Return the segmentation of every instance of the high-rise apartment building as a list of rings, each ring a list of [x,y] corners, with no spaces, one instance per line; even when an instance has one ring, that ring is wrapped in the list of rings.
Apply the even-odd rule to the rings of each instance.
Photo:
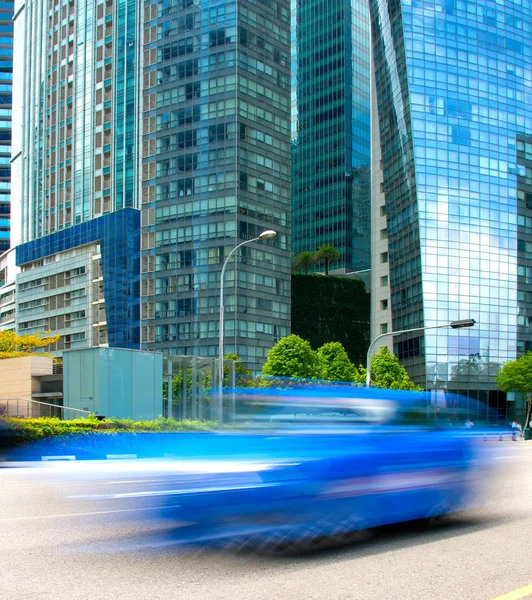
[[[321,244],[332,244],[340,253],[340,259],[331,268],[352,271],[370,269],[370,161],[371,149],[370,126],[370,26],[368,2],[361,0],[297,0],[293,5],[294,17],[293,76],[292,229],[292,249],[296,254],[302,251],[315,251]]]
[[[236,244],[256,237],[267,228],[278,232],[273,240],[245,246],[225,274],[226,352],[235,352],[254,369],[263,364],[266,352],[279,338],[289,333],[290,316],[289,193],[290,143],[290,17],[288,0],[247,1],[215,0],[199,3],[189,0],[144,3],[143,148],[142,185],[142,348],[153,348],[174,354],[217,355],[220,271],[225,258]]]
[[[499,401],[492,378],[499,366],[527,348],[532,279],[531,210],[532,60],[532,9],[530,1],[488,1],[428,0],[423,2],[370,0],[376,80],[375,106],[379,117],[384,202],[373,209],[385,214],[390,278],[379,283],[389,286],[389,328],[399,330],[443,324],[457,319],[472,318],[478,323],[470,330],[436,329],[395,338],[395,351],[418,383],[429,389],[461,390],[495,405]]]
[[[64,0],[41,1],[21,5],[15,16],[15,58],[20,78],[17,85],[17,145],[14,151],[13,167],[19,180],[21,242],[28,242],[122,208],[136,206],[138,187],[136,183],[139,148],[138,116],[140,109],[140,37],[135,3],[119,4],[112,0],[79,2]]]
[[[11,213],[11,164],[11,120],[12,96],[13,48],[13,24],[14,2],[7,1],[0,3],[0,255],[10,247]]]
[[[225,258],[238,243],[257,237],[265,228],[278,231],[273,241],[246,245],[226,271],[226,352],[236,352],[253,368],[259,368],[268,349],[288,331],[290,314],[289,199],[290,142],[290,17],[288,0],[253,2],[171,0],[117,3],[112,0],[91,0],[82,4],[69,0],[21,4],[16,16],[16,59],[24,83],[17,88],[20,103],[15,116],[18,136],[13,162],[20,208],[20,257],[24,280],[50,279],[55,264],[70,273],[70,263],[94,275],[100,250],[102,264],[115,260],[104,253],[114,246],[114,235],[107,225],[90,225],[95,221],[106,223],[113,214],[125,213],[132,236],[143,237],[138,271],[142,273],[142,347],[174,354],[217,355],[220,272]],[[100,330],[88,345],[118,338],[109,331],[108,313],[118,288],[124,286],[124,298],[133,292],[122,276],[115,280],[104,268],[98,283],[104,302],[90,322]],[[139,318],[133,300],[124,326],[132,331]],[[128,210],[142,210],[136,233]],[[27,318],[27,333],[43,327]],[[18,295],[28,311],[35,299]],[[65,322],[47,319],[61,315],[41,315],[45,324]],[[51,243],[33,244],[49,238]],[[75,248],[86,245],[81,254]]]

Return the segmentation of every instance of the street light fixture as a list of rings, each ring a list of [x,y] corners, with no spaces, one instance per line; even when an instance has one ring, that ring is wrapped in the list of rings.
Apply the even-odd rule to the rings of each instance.
[[[405,330],[389,332],[381,334],[372,341],[368,349],[366,364],[366,388],[370,388],[370,363],[372,348],[377,341],[387,336],[394,336],[409,333],[428,330],[429,329],[444,328],[449,327],[453,329],[456,329],[475,326],[476,321],[473,319],[466,319],[462,320],[456,320],[445,324],[432,326],[423,327]]]
[[[223,418],[223,370],[224,348],[224,279],[226,267],[231,256],[241,247],[247,244],[272,238],[276,236],[277,232],[273,230],[264,230],[260,235],[255,238],[242,242],[233,248],[226,258],[222,268],[220,280],[220,300],[219,323],[219,348],[218,381],[218,426],[221,427]]]

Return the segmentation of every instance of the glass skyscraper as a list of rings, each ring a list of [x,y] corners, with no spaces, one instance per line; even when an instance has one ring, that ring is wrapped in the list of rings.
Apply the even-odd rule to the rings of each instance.
[[[138,118],[140,98],[140,51],[137,6],[135,2],[53,0],[21,5],[15,16],[16,38],[15,54],[19,72],[17,117],[20,130],[13,161],[20,185],[20,241],[27,242],[125,207],[136,207],[139,146]]]
[[[411,0],[370,0],[376,83],[375,106],[378,110],[382,156],[384,211],[386,216],[390,277],[381,281],[390,291],[390,331],[444,324],[456,319],[473,318],[478,322],[471,330],[438,329],[395,338],[395,350],[415,380],[428,389],[461,390],[494,404],[498,402],[492,377],[500,366],[526,349],[529,337],[532,273],[531,217],[532,101],[532,8],[530,0],[509,1]]]
[[[369,9],[365,0],[293,0],[293,41],[292,203],[292,251],[297,254],[302,251],[315,251],[321,244],[330,244],[337,248],[342,258],[331,267],[348,271],[368,269],[370,265],[370,52]]]
[[[10,195],[11,191],[11,120],[12,96],[13,48],[13,22],[14,2],[0,2],[0,254],[10,247],[11,213]]]

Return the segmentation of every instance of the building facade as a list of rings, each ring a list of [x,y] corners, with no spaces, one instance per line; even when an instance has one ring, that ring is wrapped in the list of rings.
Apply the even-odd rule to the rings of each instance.
[[[272,229],[278,233],[273,240],[245,245],[227,268],[225,282],[225,352],[237,353],[251,369],[259,369],[267,351],[278,339],[289,333],[290,317],[289,191],[290,145],[290,8],[287,0],[243,1],[209,0],[201,3],[190,0],[174,0],[166,2],[147,1],[144,6],[143,147],[142,186],[142,349],[153,348],[169,354],[214,356],[218,354],[220,277],[222,266],[230,251],[240,242],[256,238],[263,230]]]
[[[78,3],[65,0],[48,2],[20,3],[15,16],[15,61],[20,77],[16,87],[17,99],[15,122],[17,129],[17,141],[14,149],[13,168],[18,180],[16,190],[20,201],[20,242],[26,242],[40,238],[122,208],[136,206],[139,133],[137,129],[140,97],[138,84],[140,75],[138,17],[136,3],[93,0]]]
[[[26,246],[130,208],[141,210],[142,242],[142,348],[172,354],[215,356],[217,351],[220,274],[225,257],[239,243],[257,237],[263,230],[274,229],[278,234],[273,240],[245,246],[226,271],[226,352],[236,352],[253,368],[260,368],[268,349],[289,330],[290,313],[289,198],[290,140],[290,16],[288,0],[245,2],[170,0],[118,3],[111,0],[91,0],[87,3],[40,0],[31,4],[20,3],[15,13],[15,58],[24,82],[16,87],[20,102],[14,116],[17,132],[13,162],[20,229],[17,240]],[[29,262],[37,264],[46,255],[21,256],[24,285]],[[48,269],[57,269],[63,259],[71,261],[74,246],[66,244],[64,256]],[[85,245],[81,253],[87,269],[95,248]]]
[[[297,254],[302,251],[315,251],[321,244],[330,244],[340,252],[340,260],[331,265],[334,270],[357,271],[370,269],[370,199],[371,195],[370,166],[371,147],[370,124],[370,25],[368,3],[362,0],[297,0],[293,5],[294,39],[293,43],[292,176],[292,250]]]
[[[11,216],[11,162],[12,98],[13,46],[13,24],[14,2],[0,2],[0,254],[10,248]]]
[[[56,354],[69,349],[88,348],[98,346],[136,349],[140,348],[140,215],[136,209],[124,209],[17,246],[15,259],[22,270],[17,277],[17,333],[21,335],[47,331],[61,334],[60,340],[49,349]]]
[[[15,249],[10,249],[0,256],[0,331],[7,330],[16,331],[16,275],[20,270],[16,265]]]
[[[473,318],[478,323],[467,330],[441,329],[410,334],[395,339],[395,351],[416,381],[428,389],[446,389],[464,392],[495,405],[501,402],[492,379],[500,366],[526,349],[530,290],[527,218],[529,141],[532,130],[532,51],[530,39],[532,20],[531,2],[468,2],[435,0],[419,3],[371,0],[376,86],[375,105],[378,109],[390,272],[391,324],[393,331],[444,324],[456,319]]]

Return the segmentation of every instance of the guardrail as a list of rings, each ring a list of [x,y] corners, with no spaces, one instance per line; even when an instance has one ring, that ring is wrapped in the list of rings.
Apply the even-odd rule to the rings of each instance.
[[[26,398],[0,398],[0,416],[6,416],[24,418],[33,418],[46,416],[49,417],[56,416],[64,419],[66,410],[74,414],[68,416],[85,416],[91,414],[90,411],[54,404]]]

